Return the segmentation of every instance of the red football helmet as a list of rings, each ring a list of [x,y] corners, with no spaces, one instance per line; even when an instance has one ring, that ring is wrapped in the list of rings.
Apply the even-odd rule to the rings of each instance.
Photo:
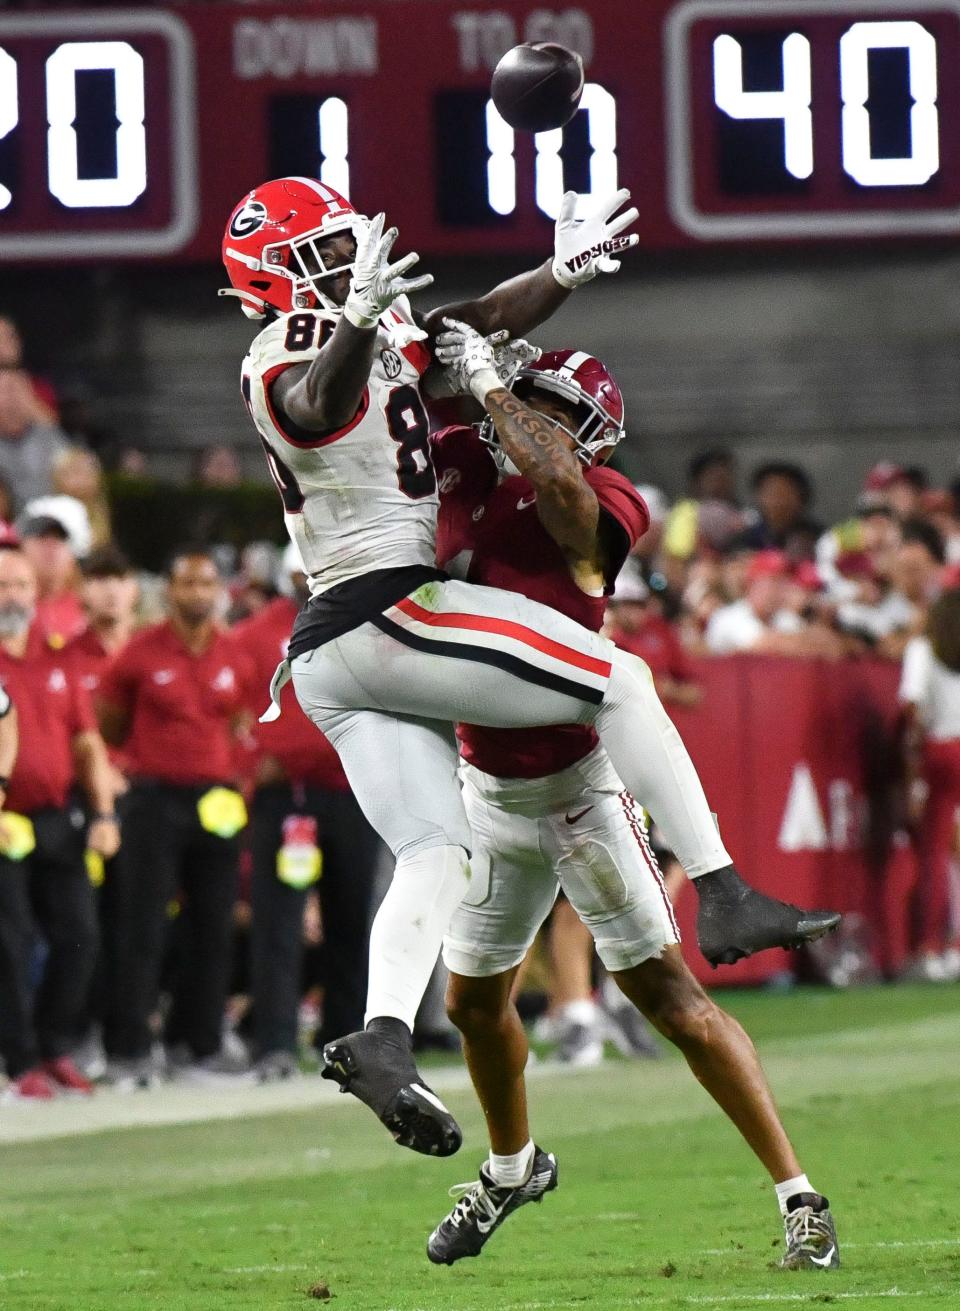
[[[251,318],[263,318],[269,308],[283,314],[320,305],[337,308],[318,286],[323,277],[353,269],[352,263],[327,268],[314,243],[340,232],[349,231],[358,236],[359,226],[367,222],[344,197],[322,182],[310,178],[289,177],[268,182],[250,191],[230,215],[222,243],[222,255],[232,286],[219,294],[239,296],[244,313]]]
[[[509,389],[522,400],[530,400],[538,389],[550,392],[575,405],[575,418],[571,426],[558,425],[575,440],[578,457],[587,465],[596,464],[602,452],[605,460],[624,436],[624,403],[620,388],[604,364],[594,356],[575,350],[561,350],[542,354],[538,360],[522,366],[509,384]],[[491,419],[483,425],[481,436],[497,449],[499,444]]]

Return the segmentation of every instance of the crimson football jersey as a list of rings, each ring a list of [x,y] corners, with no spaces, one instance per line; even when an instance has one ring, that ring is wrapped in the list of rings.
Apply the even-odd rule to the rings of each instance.
[[[603,594],[589,595],[575,584],[561,549],[543,527],[536,511],[536,494],[529,480],[514,475],[501,480],[491,453],[472,428],[456,427],[439,431],[431,440],[440,497],[437,536],[437,563],[472,582],[515,592],[558,610],[593,631],[600,631],[609,594],[628,552],[649,526],[648,508],[631,483],[620,474],[602,466],[585,469],[585,478],[597,495],[602,512],[611,517],[621,529],[621,553],[609,562],[609,577]],[[501,729],[458,724],[457,732],[463,758],[481,771],[499,777],[541,777],[568,767],[595,748],[598,738],[590,725],[567,725],[530,729]]]

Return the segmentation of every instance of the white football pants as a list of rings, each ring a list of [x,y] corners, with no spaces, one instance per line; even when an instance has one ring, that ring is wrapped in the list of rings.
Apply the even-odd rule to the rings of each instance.
[[[593,935],[600,958],[609,971],[623,971],[657,955],[681,939],[660,871],[648,843],[643,815],[614,771],[603,748],[598,746],[588,757],[565,770],[537,779],[499,779],[463,765],[463,798],[473,834],[472,872],[468,893],[454,915],[443,944],[443,959],[449,970],[468,977],[486,977],[506,971],[521,963],[561,889]]]
[[[377,618],[292,661],[292,675],[299,704],[336,747],[353,790],[369,821],[398,858],[435,846],[471,847],[470,831],[457,780],[457,752],[449,725],[458,721],[496,727],[526,727],[577,722],[593,724],[622,783],[654,818],[687,874],[692,878],[730,863],[689,755],[658,699],[647,665],[554,610],[514,593],[449,580],[428,583]]]
[[[397,858],[394,886],[378,912],[372,930],[367,1017],[394,1015],[410,1026],[440,950],[446,928],[469,886],[470,828],[457,779],[457,754],[450,724],[461,722],[497,727],[532,727],[576,722],[594,724],[625,787],[651,812],[690,878],[730,864],[688,753],[659,701],[647,665],[557,612],[513,593],[447,580],[427,583],[381,615],[292,661],[292,678],[301,707],[334,744],[362,810]],[[425,905],[422,891],[429,883],[434,892]]]

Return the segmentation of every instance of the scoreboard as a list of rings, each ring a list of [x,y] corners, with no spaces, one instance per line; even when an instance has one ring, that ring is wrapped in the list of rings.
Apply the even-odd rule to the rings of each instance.
[[[566,9],[483,0],[471,5],[448,0],[330,0],[322,6],[276,4],[50,10],[0,14],[0,260],[216,259],[225,218],[244,193],[262,180],[285,174],[314,176],[343,191],[367,214],[384,209],[408,243],[427,255],[545,251],[564,189],[588,193],[629,185],[641,212],[638,228],[645,248],[662,250],[705,245],[952,237],[960,228],[960,0],[792,0],[596,0]],[[498,116],[488,97],[490,73],[503,51],[520,40],[558,40],[583,54],[587,81],[580,109],[566,129],[532,135],[515,132]]]

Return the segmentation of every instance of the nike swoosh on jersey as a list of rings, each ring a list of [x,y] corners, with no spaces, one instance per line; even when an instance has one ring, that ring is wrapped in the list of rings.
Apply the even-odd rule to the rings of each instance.
[[[520,510],[528,508],[536,503],[536,493],[534,495],[528,498],[521,498],[517,504],[517,509]]]
[[[810,1260],[815,1264],[822,1267],[826,1267],[832,1259],[835,1253],[836,1248],[832,1245],[827,1255],[821,1258],[810,1254]]]
[[[570,825],[575,823],[587,813],[594,808],[592,804],[574,815],[565,814],[565,822]]]

